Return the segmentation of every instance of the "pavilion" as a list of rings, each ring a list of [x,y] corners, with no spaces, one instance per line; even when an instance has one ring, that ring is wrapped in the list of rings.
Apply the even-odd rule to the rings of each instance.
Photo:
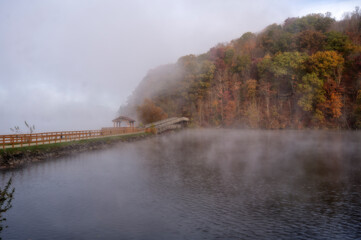
[[[112,120],[114,128],[115,127],[121,127],[121,123],[124,122],[126,122],[129,128],[130,127],[134,127],[134,122],[136,121],[128,117],[122,116],[120,116],[118,117],[113,120]]]

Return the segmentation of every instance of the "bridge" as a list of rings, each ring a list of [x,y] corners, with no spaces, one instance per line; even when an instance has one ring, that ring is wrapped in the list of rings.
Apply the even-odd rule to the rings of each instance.
[[[68,131],[56,132],[33,133],[31,134],[20,134],[0,135],[0,149],[20,147],[37,145],[44,144],[59,143],[63,142],[74,141],[93,138],[100,138],[112,136],[122,135],[146,132],[152,132],[153,127],[156,131],[156,133],[162,133],[166,131],[178,129],[185,127],[188,123],[189,119],[185,117],[173,117],[160,121],[145,125],[144,128],[138,128],[134,127],[134,124],[129,124],[128,123],[129,127],[118,127],[121,125],[116,122],[115,127],[102,128],[101,130]],[[130,119],[131,123],[134,123],[134,120]]]
[[[186,127],[189,121],[189,119],[185,117],[173,117],[171,118],[170,118],[155,122],[148,124],[143,127],[146,129],[155,128],[157,133],[162,133],[166,131],[178,129]]]
[[[124,135],[138,133],[143,133],[144,129],[132,127],[116,127],[114,128],[103,128],[100,130],[94,130],[72,131],[50,132],[37,133],[27,134],[18,134],[4,135],[0,135],[0,149],[11,148],[23,147],[28,146],[35,146],[43,144],[48,144],[65,142],[82,140],[86,139],[97,138],[102,138],[112,136]]]

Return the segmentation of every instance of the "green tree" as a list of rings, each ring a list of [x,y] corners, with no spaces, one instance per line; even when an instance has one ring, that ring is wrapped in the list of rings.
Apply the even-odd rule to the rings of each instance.
[[[301,32],[307,30],[311,30],[323,32],[323,33],[327,31],[332,25],[335,21],[331,16],[329,12],[325,14],[310,14],[306,16],[299,18],[290,18],[286,20],[283,27],[285,31],[292,33],[296,33]]]
[[[234,64],[232,69],[234,73],[238,73],[242,76],[243,75],[248,75],[246,74],[250,72],[251,63],[251,59],[249,55],[240,55],[242,56],[237,56]]]
[[[276,54],[274,53],[293,50],[294,47],[292,34],[288,32],[283,31],[281,26],[276,24],[275,24],[268,26],[265,31],[261,34],[260,39],[260,44],[264,49],[267,53]]]
[[[307,59],[307,55],[303,53],[295,52],[282,52],[284,53],[277,54],[273,59],[272,69],[271,69],[275,75],[276,76],[289,76],[289,77],[294,79],[298,75],[304,70],[304,66],[303,65]]]
[[[232,63],[232,59],[235,53],[234,49],[232,48],[227,48],[225,52],[224,61],[227,65],[231,63]]]
[[[304,64],[307,59],[307,55],[305,53],[293,52],[283,52],[285,53],[280,53],[273,57],[272,62],[270,66],[270,71],[273,73],[276,84],[282,93],[289,93],[293,94],[294,92],[295,83],[298,81],[304,70]]]
[[[324,47],[325,50],[331,51],[333,50],[339,52],[343,54],[347,54],[352,50],[352,46],[351,42],[348,37],[348,36],[336,31],[331,31],[326,34],[327,38]]]
[[[304,111],[309,112],[315,112],[317,104],[325,101],[323,86],[323,81],[317,77],[318,76],[314,73],[310,73],[302,77],[302,81],[297,85],[297,91],[301,97],[299,98],[298,103],[298,104]]]

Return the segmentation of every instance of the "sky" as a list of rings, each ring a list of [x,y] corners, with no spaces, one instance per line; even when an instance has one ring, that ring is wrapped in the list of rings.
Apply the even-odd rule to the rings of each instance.
[[[350,0],[341,1],[333,0],[294,1],[282,0],[255,0],[249,1],[235,0],[71,0],[0,0],[0,134],[11,133],[10,128],[17,126],[26,134],[25,120],[36,127],[36,132],[71,130],[91,130],[113,125],[111,120],[116,117],[120,105],[125,104],[129,96],[149,70],[160,65],[176,62],[179,57],[189,54],[202,54],[217,44],[228,42],[249,31],[258,32],[273,23],[282,23],[287,17],[300,17],[310,13],[322,13],[331,12],[336,19],[342,19],[343,13],[352,11],[359,5],[358,1]]]

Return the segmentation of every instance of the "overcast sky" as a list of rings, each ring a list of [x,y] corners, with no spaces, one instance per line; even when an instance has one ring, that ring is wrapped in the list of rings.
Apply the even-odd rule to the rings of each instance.
[[[111,121],[115,116],[120,105],[125,103],[127,98],[150,69],[162,64],[173,63],[181,56],[189,54],[201,54],[218,43],[226,42],[239,37],[246,31],[257,32],[273,23],[281,23],[288,17],[302,16],[311,13],[321,13],[330,12],[338,19],[346,12],[353,11],[359,1],[325,1],[319,0],[298,1],[280,0],[276,1],[256,0],[249,1],[233,0],[112,0],[0,0],[0,134],[11,133],[8,128],[18,125],[25,131],[24,120],[36,125],[36,132],[66,130],[98,129],[104,126],[111,126]]]

